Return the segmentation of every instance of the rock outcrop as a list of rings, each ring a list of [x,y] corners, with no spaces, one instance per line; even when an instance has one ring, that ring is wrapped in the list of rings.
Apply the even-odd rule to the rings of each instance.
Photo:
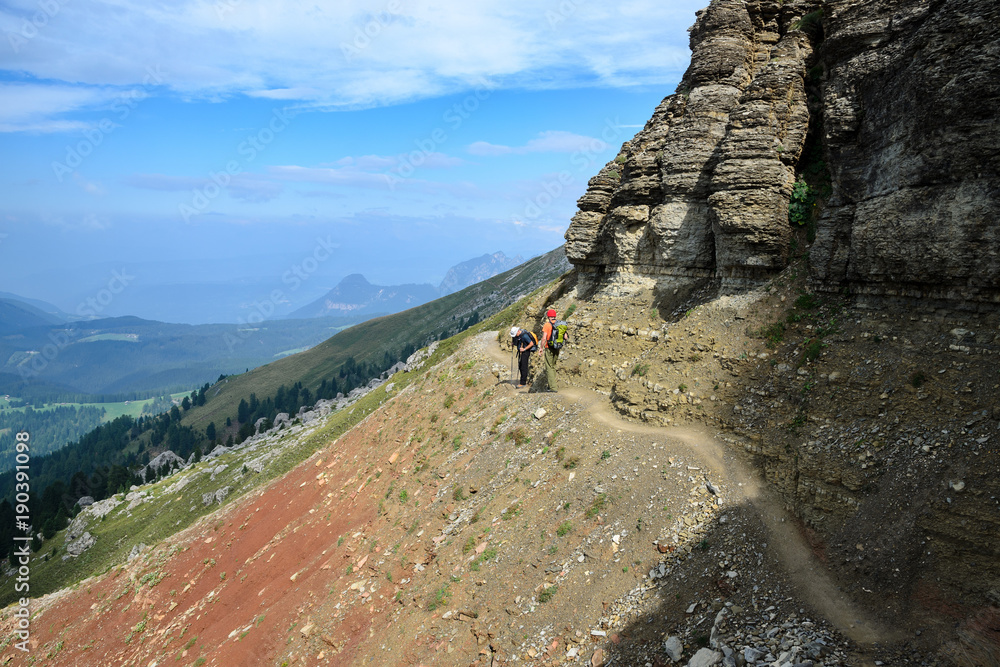
[[[998,121],[1000,46],[996,26],[1000,18],[1000,5],[990,0],[960,0],[953,2],[880,2],[829,2],[823,24],[827,34],[821,50],[828,72],[822,88],[825,141],[832,178],[832,195],[819,222],[817,240],[811,255],[816,279],[829,290],[848,285],[856,292],[1000,302],[1000,236],[996,222],[1000,209],[1000,125]]]
[[[702,11],[691,33],[692,63],[676,93],[663,101],[643,130],[623,146],[619,155],[593,178],[567,233],[567,256],[582,274],[630,273],[652,277],[722,277],[734,280],[762,277],[786,265],[790,235],[787,214],[798,159],[805,143],[809,117],[804,80],[813,55],[812,37],[803,29],[792,29],[815,4],[718,0]]]
[[[645,127],[590,182],[566,235],[566,255],[578,270],[584,289],[626,279],[652,285],[709,277],[728,287],[757,283],[788,265],[793,231],[788,212],[794,185],[806,171],[821,199],[812,254],[812,276],[820,289],[969,300],[1000,301],[1000,258],[997,227],[988,223],[1000,212],[997,144],[1000,134],[998,119],[1000,40],[990,28],[1000,19],[1000,8],[989,0],[905,3],[899,0],[814,2],[715,0],[699,17],[691,32],[692,62],[676,93],[662,101]]]
[[[187,462],[170,450],[166,450],[155,457],[144,467],[140,469],[138,474],[142,480],[153,478],[165,468],[164,473],[175,468],[182,469],[187,466]]]
[[[66,545],[66,551],[69,556],[75,557],[80,555],[96,543],[96,538],[88,532],[84,532],[79,538]]]

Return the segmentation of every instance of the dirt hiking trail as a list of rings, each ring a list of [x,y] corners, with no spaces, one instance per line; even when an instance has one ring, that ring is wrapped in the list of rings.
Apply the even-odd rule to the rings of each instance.
[[[609,405],[607,397],[591,389],[563,386],[558,394],[581,405],[589,417],[607,426],[628,432],[666,436],[683,447],[710,468],[713,474],[705,479],[718,483],[727,483],[737,494],[739,499],[747,502],[767,527],[779,558],[802,597],[845,635],[857,643],[866,645],[897,640],[899,635],[879,625],[840,591],[828,572],[816,559],[806,539],[797,528],[798,524],[747,463],[735,456],[707,430],[691,427],[664,427],[647,425],[625,420]],[[511,357],[503,347],[490,345],[487,349],[490,357],[506,369],[511,365]]]
[[[610,406],[606,397],[595,391],[576,387],[567,387],[560,390],[561,395],[583,405],[587,415],[604,424],[627,432],[664,435],[690,452],[713,472],[706,480],[729,485],[741,498],[750,504],[767,527],[782,563],[800,594],[844,634],[857,643],[866,645],[898,639],[895,635],[879,625],[841,593],[832,579],[812,554],[809,545],[797,528],[797,524],[759,480],[755,472],[731,453],[709,433],[692,427],[656,427],[623,420]]]

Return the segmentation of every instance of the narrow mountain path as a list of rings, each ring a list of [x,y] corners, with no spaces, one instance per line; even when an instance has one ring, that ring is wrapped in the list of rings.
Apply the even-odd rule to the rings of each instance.
[[[834,581],[813,555],[807,542],[796,527],[796,523],[774,495],[759,479],[755,472],[726,450],[725,446],[705,430],[694,427],[658,427],[630,422],[623,419],[610,407],[605,396],[591,390],[573,387],[560,390],[560,395],[582,404],[590,417],[606,425],[628,432],[664,435],[682,445],[714,471],[713,483],[726,484],[753,507],[768,529],[780,558],[800,594],[845,635],[857,643],[867,645],[899,639],[893,633],[881,627],[838,589]]]
[[[753,469],[734,455],[706,429],[697,426],[679,427],[658,427],[625,420],[610,406],[607,397],[593,390],[577,387],[565,387],[559,390],[560,396],[580,404],[589,417],[605,425],[625,432],[666,436],[686,449],[714,472],[707,478],[714,483],[727,486],[752,507],[768,529],[777,554],[802,598],[808,602],[843,634],[859,644],[866,645],[899,639],[898,634],[880,626],[870,615],[858,608],[839,588],[822,564],[818,562],[805,538],[796,527],[797,523],[773,492],[767,488]],[[488,345],[487,350],[491,359],[507,368],[511,362],[511,353],[498,346]]]

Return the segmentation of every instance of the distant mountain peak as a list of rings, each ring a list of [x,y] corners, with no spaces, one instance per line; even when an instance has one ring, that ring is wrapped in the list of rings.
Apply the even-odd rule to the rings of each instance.
[[[411,308],[458,291],[509,270],[524,263],[522,256],[508,257],[500,250],[459,263],[449,269],[444,279],[437,288],[429,284],[410,284],[383,286],[371,283],[360,273],[351,274],[343,278],[337,285],[321,298],[289,314],[289,318],[311,318],[363,313],[380,314],[394,313]]]
[[[338,283],[338,287],[363,286],[367,286],[372,284],[365,278],[364,274],[357,273],[346,276]]]
[[[438,288],[439,292],[443,295],[450,294],[509,270],[523,263],[523,259],[519,254],[512,258],[507,257],[501,250],[491,254],[486,254],[460,263],[450,268]]]
[[[431,284],[383,286],[370,283],[362,274],[351,274],[342,279],[337,285],[318,300],[291,313],[290,318],[310,318],[336,316],[361,312],[379,313],[380,314],[398,312],[437,298],[437,290]]]

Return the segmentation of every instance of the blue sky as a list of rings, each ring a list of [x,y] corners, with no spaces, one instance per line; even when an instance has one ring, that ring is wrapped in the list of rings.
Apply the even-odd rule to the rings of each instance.
[[[578,0],[477,2],[388,0],[347,2],[13,0],[0,7],[0,262],[0,289],[52,302],[69,312],[126,272],[101,315],[133,314],[175,321],[236,321],[256,296],[283,289],[289,309],[319,297],[345,275],[360,271],[375,283],[438,282],[450,265],[495,250],[527,257],[558,247],[588,179],[643,125],[660,99],[673,91],[688,63],[687,32],[704,0],[599,2]],[[185,313],[184,299],[163,299],[171,291],[186,293],[193,306]],[[303,278],[292,287],[289,270]]]

